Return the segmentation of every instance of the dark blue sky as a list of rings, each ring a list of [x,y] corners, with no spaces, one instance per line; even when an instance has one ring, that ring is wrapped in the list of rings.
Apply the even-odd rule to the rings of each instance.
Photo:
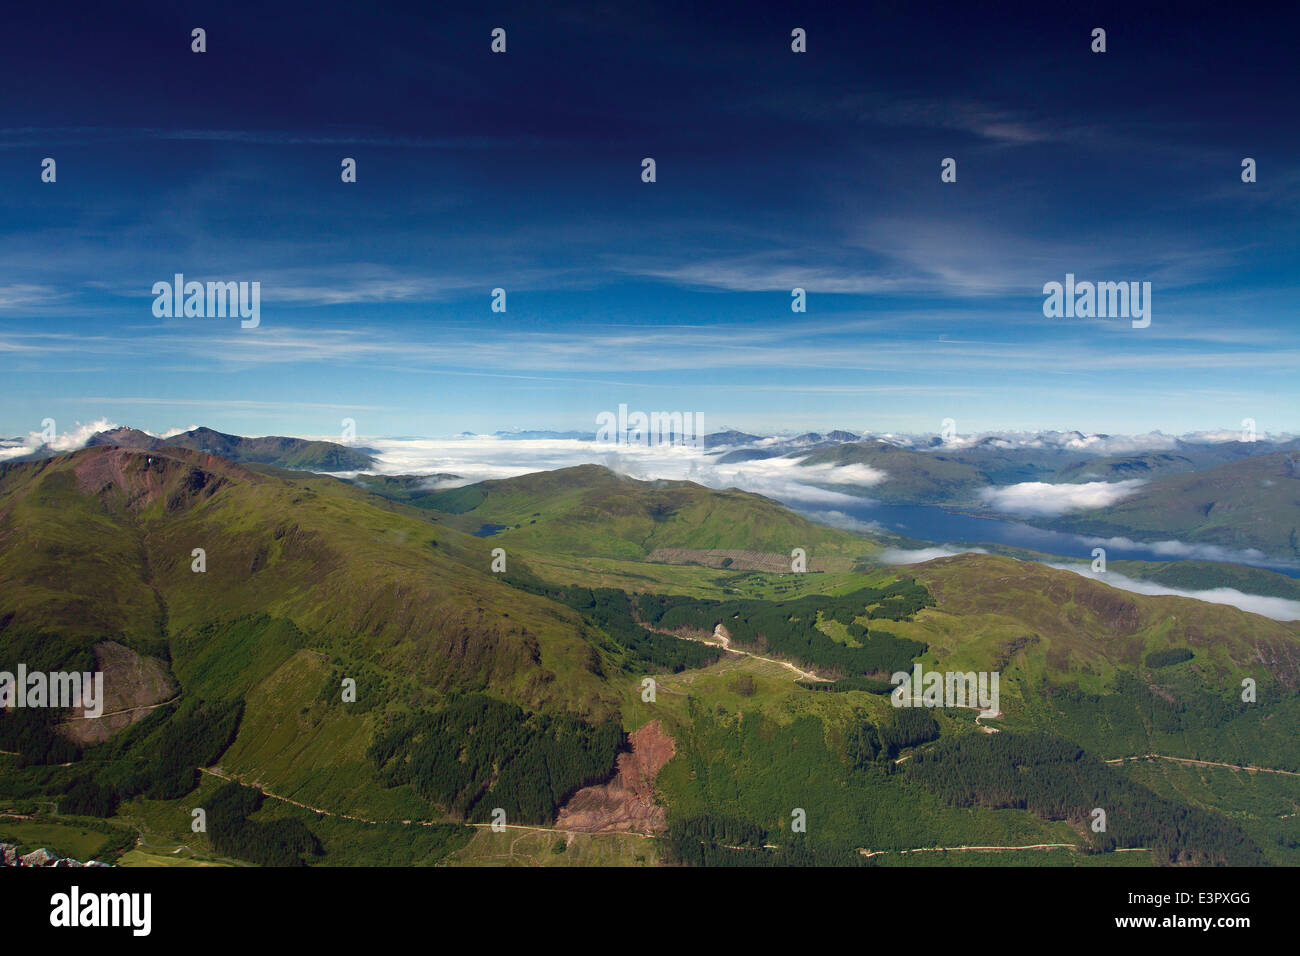
[[[1296,300],[1300,168],[1294,14],[1169,3],[1134,12],[1085,4],[1044,11],[1001,4],[982,10],[895,2],[872,5],[625,5],[621,13],[568,3],[373,11],[361,5],[139,5],[131,10],[18,9],[8,14],[0,45],[0,435],[105,419],[157,430],[201,424],[243,433],[335,434],[346,416],[366,435],[433,434],[516,427],[593,428],[596,414],[619,406],[699,412],[716,427],[934,432],[950,417],[960,429],[1076,428],[1117,433],[1233,428],[1250,416],[1264,432],[1300,431]],[[230,318],[155,318],[151,288],[180,271],[187,279],[261,282],[261,325],[249,330]],[[1069,274],[1092,281],[1150,281],[1152,323],[1043,316],[1043,285]],[[357,159],[358,183],[340,182],[341,158]],[[206,28],[208,53],[190,52],[191,28]],[[492,28],[507,29],[507,53],[489,52]],[[1242,157],[1258,161],[1258,183],[1241,183]],[[790,52],[792,28],[807,29],[808,53]],[[1107,53],[1089,52],[1093,27],[1107,29]],[[942,158],[957,159],[957,183],[940,183]],[[794,286],[808,290],[807,313],[790,312]],[[41,159],[57,160],[57,183],[40,182]],[[642,157],[655,157],[658,182],[641,182]],[[507,312],[489,310],[494,287],[507,289]]]

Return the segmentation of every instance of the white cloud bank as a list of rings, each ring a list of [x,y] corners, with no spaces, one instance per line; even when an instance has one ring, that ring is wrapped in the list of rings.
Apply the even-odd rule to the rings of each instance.
[[[107,418],[101,418],[89,424],[76,423],[72,429],[55,435],[52,441],[45,443],[43,432],[30,432],[25,436],[8,440],[0,439],[0,462],[34,453],[44,447],[59,453],[71,452],[81,449],[97,433],[118,428],[118,424]],[[173,427],[159,434],[145,429],[140,430],[155,438],[168,439],[195,429],[200,426],[191,425],[184,427]]]
[[[807,466],[800,469],[800,474],[804,479],[820,482],[870,487],[888,480],[888,474],[884,471],[865,464],[834,465],[827,463]]]
[[[884,549],[877,558],[883,563],[893,565],[899,565],[919,563],[936,559],[970,553],[983,554],[989,553],[983,548],[960,548],[946,544],[933,547],[917,549]]]
[[[1282,569],[1294,569],[1294,563],[1280,560],[1271,560],[1259,549],[1235,549],[1217,545],[1198,543],[1188,543],[1172,540],[1141,542],[1125,537],[1098,538],[1086,536],[1085,541],[1090,546],[1098,546],[1119,551],[1145,550],[1162,557],[1247,564]]]
[[[79,422],[69,431],[55,434],[47,446],[57,452],[70,452],[82,448],[91,437],[98,432],[119,427],[107,419],[100,419],[92,423],[83,425]],[[31,454],[47,444],[41,432],[30,432],[25,436],[18,439],[18,443],[0,447],[0,461],[11,459]]]
[[[979,446],[1003,449],[1053,449],[1104,457],[1176,450],[1182,444],[1217,444],[1243,441],[1242,429],[1221,429],[1170,435],[1157,431],[1135,435],[1109,435],[1087,434],[1076,431],[1061,432],[1051,430],[1029,431],[989,431],[953,436],[939,444],[932,444],[935,434],[875,433],[865,432],[863,437],[881,440],[922,451],[942,452],[967,449]],[[1256,439],[1262,442],[1285,442],[1297,437],[1290,433],[1271,433],[1257,432]]]
[[[1008,486],[987,488],[980,491],[980,499],[992,509],[1000,512],[1030,516],[1051,517],[1074,511],[1106,507],[1132,495],[1145,482],[1141,479],[1129,479],[1116,482],[1090,482],[1078,484],[1051,484],[1043,482],[1026,482]]]
[[[875,534],[893,534],[890,530],[880,523],[875,521],[864,521],[836,510],[817,511],[813,510],[800,510],[798,513],[814,522],[846,530]]]
[[[384,439],[361,442],[377,450],[379,462],[375,470],[382,474],[456,474],[461,480],[442,483],[446,487],[586,464],[602,465],[620,473],[644,480],[689,480],[714,489],[738,488],[780,500],[794,500],[831,511],[837,505],[862,504],[862,497],[817,485],[873,486],[887,480],[886,472],[864,465],[834,466],[830,464],[800,467],[801,459],[784,457],[728,463],[724,463],[700,450],[676,445],[615,445],[575,439],[514,439],[491,436],[468,436],[454,439]]]

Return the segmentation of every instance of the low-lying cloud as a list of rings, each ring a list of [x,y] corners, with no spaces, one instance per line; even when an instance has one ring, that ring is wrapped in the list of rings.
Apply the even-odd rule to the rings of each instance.
[[[981,554],[989,553],[983,548],[960,548],[954,545],[946,545],[917,549],[900,549],[894,548],[886,549],[877,556],[878,560],[885,564],[898,565],[919,563],[936,559],[970,553]]]
[[[817,511],[813,510],[795,509],[803,516],[817,523],[846,530],[874,534],[893,534],[885,526],[875,521],[864,521],[840,511],[834,510]]]
[[[1026,482],[1008,486],[984,488],[979,494],[981,500],[991,509],[1005,513],[1044,517],[1058,516],[1067,512],[1107,507],[1133,494],[1145,482],[1141,479],[1129,479],[1116,482],[1097,481],[1078,484],[1051,484],[1043,482]]]
[[[836,505],[861,505],[862,497],[818,485],[872,486],[888,478],[883,471],[864,465],[800,467],[801,457],[783,457],[723,463],[699,450],[679,445],[614,445],[574,439],[514,439],[491,436],[468,436],[451,439],[382,439],[365,442],[378,452],[379,463],[375,470],[382,474],[455,474],[461,478],[439,483],[445,487],[587,464],[602,465],[618,473],[644,480],[689,480],[713,489],[736,488],[782,501],[798,501],[801,507],[834,512]]]
[[[1214,561],[1245,564],[1291,571],[1297,567],[1294,562],[1271,559],[1259,549],[1235,549],[1222,546],[1202,543],[1190,543],[1173,540],[1142,542],[1121,536],[1108,538],[1087,537],[1083,540],[1091,547],[1096,546],[1121,552],[1126,551],[1144,550],[1161,557],[1176,559]]]
[[[870,487],[888,480],[888,474],[882,470],[862,463],[842,465],[822,464],[801,467],[800,476],[810,481]]]
[[[84,447],[87,441],[98,432],[119,427],[107,419],[100,419],[92,423],[83,425],[79,422],[69,431],[58,433],[47,443],[42,432],[31,432],[6,447],[0,447],[0,461],[24,456],[36,452],[44,446],[51,450],[61,453],[74,451]]]

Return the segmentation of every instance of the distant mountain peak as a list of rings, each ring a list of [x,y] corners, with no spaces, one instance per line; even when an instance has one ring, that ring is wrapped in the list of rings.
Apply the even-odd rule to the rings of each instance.
[[[706,448],[728,445],[732,445],[750,443],[762,440],[762,436],[754,435],[732,429],[707,435],[704,439],[704,444]]]
[[[121,447],[147,449],[154,449],[161,443],[160,439],[145,432],[126,426],[121,426],[116,428],[94,434],[86,442],[87,447],[103,445],[111,445]]]
[[[374,465],[375,459],[364,451],[332,442],[275,436],[250,438],[224,433],[203,425],[162,440],[137,429],[124,426],[92,435],[86,446],[110,446],[147,450],[183,448],[224,458],[240,464],[261,464],[293,470],[328,472],[367,470]]]

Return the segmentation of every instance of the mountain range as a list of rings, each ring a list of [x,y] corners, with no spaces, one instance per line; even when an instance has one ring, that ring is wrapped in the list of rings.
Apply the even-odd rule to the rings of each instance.
[[[266,464],[288,469],[327,472],[363,470],[373,467],[376,461],[370,449],[355,448],[331,442],[272,436],[249,438],[222,433],[206,427],[199,427],[164,439],[139,430],[124,426],[93,434],[87,439],[86,446],[113,446],[147,450],[182,448],[218,456],[243,464]],[[46,443],[28,453],[8,460],[16,461],[54,457],[62,453]]]
[[[372,476],[350,481],[289,466],[317,442],[235,438],[201,428],[166,443],[127,429],[98,436],[84,448],[0,467],[0,670],[103,670],[113,707],[111,727],[91,733],[85,714],[6,710],[0,718],[0,811],[0,840],[30,852],[36,839],[62,855],[139,864],[488,864],[911,865],[961,860],[964,846],[1000,846],[981,862],[1028,865],[1300,863],[1293,774],[1300,773],[1300,625],[1184,597],[1135,594],[1035,561],[975,552],[899,566],[884,561],[896,538],[817,525],[764,496],[681,481],[635,480],[595,464],[454,486]],[[873,464],[937,495],[961,493],[978,457],[853,442],[825,452],[834,462]],[[1000,700],[992,717],[966,707],[897,708],[890,674],[923,671],[999,674]],[[1274,452],[1151,480],[1191,482],[1185,496],[1230,493],[1220,468],[1258,468],[1257,479],[1280,481],[1290,452]],[[191,832],[191,810],[208,811],[208,833]],[[1108,808],[1105,832],[1088,826],[1094,807]],[[498,809],[515,831],[491,828]]]

